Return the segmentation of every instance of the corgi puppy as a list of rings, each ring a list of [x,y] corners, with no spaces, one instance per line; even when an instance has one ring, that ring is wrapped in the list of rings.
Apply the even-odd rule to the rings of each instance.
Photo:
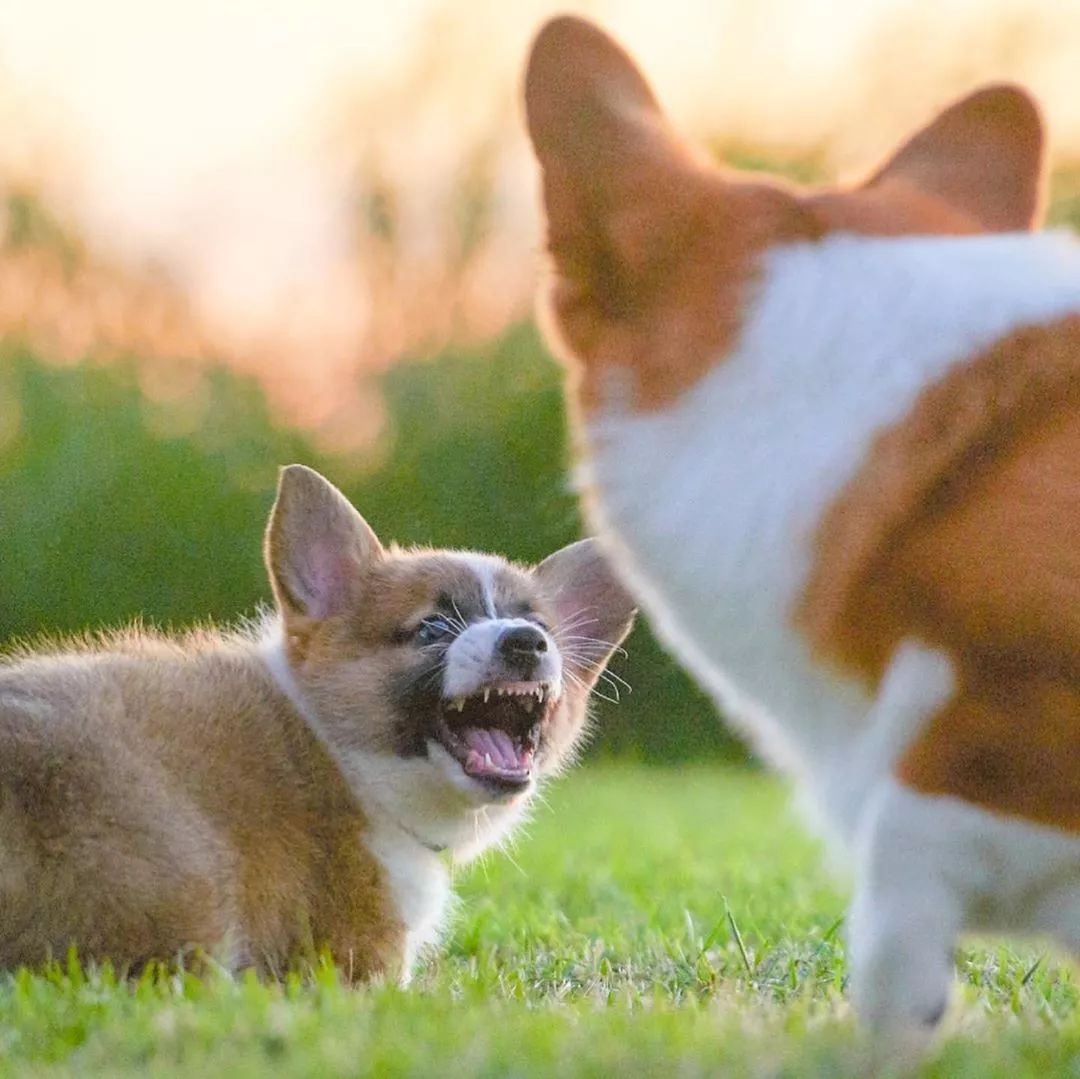
[[[631,58],[592,24],[566,16],[549,23],[535,40],[524,86],[528,126],[541,169],[553,273],[546,299],[547,329],[570,366],[568,386],[586,512],[663,638],[768,758],[789,772],[855,856],[857,887],[848,927],[855,1007],[881,1036],[920,1042],[946,1009],[955,936],[963,929],[1034,931],[1080,947],[1080,245],[1068,234],[1036,233],[1045,181],[1039,112],[1023,90],[989,86],[952,105],[856,187],[814,192],[719,169],[678,138]]]
[[[207,631],[172,639],[138,630],[45,653],[16,656],[0,665],[0,965],[35,964],[77,946],[81,957],[133,967],[198,949],[231,966],[276,973],[324,948],[356,981],[383,974],[406,981],[418,949],[435,940],[450,897],[442,850],[462,860],[503,839],[524,814],[540,781],[568,762],[582,734],[590,688],[632,622],[633,605],[610,575],[592,540],[571,544],[530,570],[491,555],[385,547],[346,499],[318,473],[297,465],[284,468],[266,536],[266,561],[278,610],[253,632],[228,635]]]

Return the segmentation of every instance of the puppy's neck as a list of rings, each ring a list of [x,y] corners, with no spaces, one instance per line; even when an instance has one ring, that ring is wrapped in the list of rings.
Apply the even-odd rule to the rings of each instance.
[[[520,820],[523,805],[474,807],[458,792],[434,790],[422,761],[398,758],[341,744],[331,733],[305,691],[289,659],[281,620],[276,617],[267,621],[258,644],[258,652],[276,686],[328,753],[371,824],[389,834],[396,833],[402,842],[411,842],[428,854],[450,851],[456,860],[468,860],[503,837]]]

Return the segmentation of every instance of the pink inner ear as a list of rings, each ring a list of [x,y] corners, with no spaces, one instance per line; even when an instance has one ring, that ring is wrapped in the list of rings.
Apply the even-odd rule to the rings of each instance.
[[[591,595],[589,590],[578,585],[574,587],[567,585],[562,587],[553,599],[553,605],[558,624],[557,628],[569,623],[579,628],[573,631],[588,633],[591,627],[600,622],[600,612],[595,596]]]
[[[317,619],[324,619],[340,613],[346,608],[351,593],[349,557],[338,546],[328,540],[312,541],[299,565],[293,567],[297,577],[297,592],[308,616]]]
[[[613,635],[622,632],[624,623],[633,607],[624,598],[624,594],[604,576],[595,573],[580,575],[564,583],[550,599],[558,622],[554,628],[558,632],[569,633],[579,637],[607,641],[613,640]]]

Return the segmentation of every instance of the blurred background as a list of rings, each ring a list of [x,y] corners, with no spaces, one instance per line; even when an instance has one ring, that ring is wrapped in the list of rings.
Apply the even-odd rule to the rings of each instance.
[[[1080,223],[1080,0],[676,0],[555,5],[537,0],[154,0],[28,0],[0,5],[0,639],[141,618],[167,624],[234,617],[268,598],[258,546],[279,463],[304,460],[344,488],[385,539],[492,549],[533,560],[581,534],[569,486],[559,372],[542,347],[530,316],[540,261],[537,181],[523,136],[517,91],[528,40],[545,15],[570,8],[600,20],[639,57],[677,121],[729,162],[812,182],[858,175],[943,102],[987,78],[1019,78],[1041,96],[1053,136],[1053,222]],[[615,669],[635,687],[617,706],[601,702],[595,752],[666,761],[743,753],[642,627]]]

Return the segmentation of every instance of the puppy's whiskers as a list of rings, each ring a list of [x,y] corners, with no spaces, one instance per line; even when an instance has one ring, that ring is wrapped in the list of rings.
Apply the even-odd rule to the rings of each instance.
[[[585,690],[589,694],[613,704],[621,704],[620,682],[627,692],[631,692],[631,686],[623,679],[619,678],[618,683],[604,671],[599,672],[595,682],[590,686],[575,670],[594,674],[598,665],[589,658],[582,659],[571,653],[564,653],[564,663],[563,676],[578,688]],[[601,680],[610,686],[610,694],[603,691],[600,687]]]
[[[569,617],[562,620],[555,628],[554,632],[557,634],[565,634],[588,625],[596,624],[597,620],[595,616],[588,613],[593,608],[584,608]]]
[[[461,612],[457,604],[455,599],[451,598],[451,604],[456,617],[448,620],[457,630],[459,634],[465,632],[468,628],[468,624]]]

